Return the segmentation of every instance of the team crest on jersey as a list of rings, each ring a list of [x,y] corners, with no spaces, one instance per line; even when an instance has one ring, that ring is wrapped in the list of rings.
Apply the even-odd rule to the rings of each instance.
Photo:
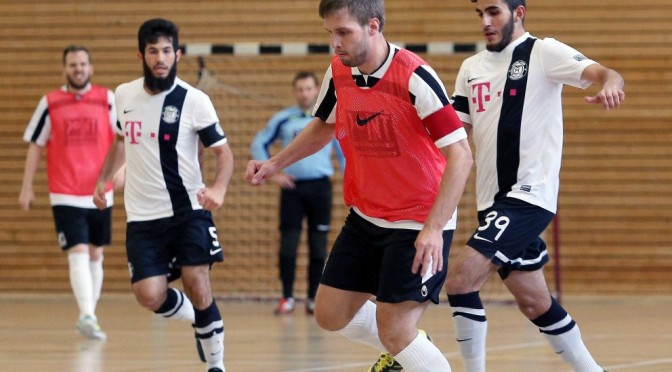
[[[162,120],[167,123],[170,124],[176,123],[179,118],[180,113],[177,107],[170,105],[172,106],[166,106],[164,109],[162,116]]]
[[[528,70],[526,62],[522,60],[518,60],[511,65],[509,72],[509,79],[514,80],[518,80],[526,76]]]

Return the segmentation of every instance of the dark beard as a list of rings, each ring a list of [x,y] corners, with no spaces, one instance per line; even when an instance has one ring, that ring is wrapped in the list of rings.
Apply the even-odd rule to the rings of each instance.
[[[505,48],[511,43],[513,34],[514,27],[513,14],[509,21],[502,30],[502,39],[499,43],[492,45],[486,45],[486,50],[493,52],[501,52]]]
[[[151,70],[143,60],[144,82],[145,88],[154,93],[158,93],[163,92],[169,90],[173,86],[176,76],[176,71],[177,63],[174,63],[169,72],[168,76],[164,78],[157,78],[153,75]]]
[[[89,84],[90,80],[91,79],[88,79],[84,82],[81,84],[77,84],[68,77],[67,79],[68,81],[68,87],[73,90],[81,90],[85,88]]]

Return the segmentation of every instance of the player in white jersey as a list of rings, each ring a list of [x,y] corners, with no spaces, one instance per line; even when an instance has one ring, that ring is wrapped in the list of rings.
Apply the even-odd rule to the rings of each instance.
[[[178,78],[176,70],[181,54],[178,42],[178,27],[166,19],[152,19],[145,22],[138,31],[139,57],[143,62],[144,77],[121,85],[115,91],[119,120],[117,126],[117,141],[110,150],[99,179],[94,200],[100,208],[105,204],[105,196],[102,187],[125,158],[126,165],[125,203],[127,215],[127,240],[126,247],[133,291],[142,306],[165,317],[186,320],[193,324],[200,358],[207,363],[208,372],[224,371],[224,331],[222,318],[212,295],[209,274],[212,263],[223,261],[223,254],[211,213],[222,205],[233,170],[233,156],[215,110],[208,96]],[[214,183],[206,187],[203,183],[199,160],[199,141],[216,156],[216,173]],[[169,268],[174,264],[181,268],[181,277],[185,293],[168,286]]]
[[[563,134],[561,96],[562,84],[585,88],[595,82],[601,86],[594,96],[585,98],[586,103],[602,105],[606,110],[619,107],[624,98],[623,79],[617,72],[588,59],[572,48],[554,39],[536,39],[526,32],[523,25],[526,12],[525,0],[470,0],[475,3],[488,49],[464,60],[456,80],[454,106],[474,142],[477,173],[477,204],[480,225],[456,258],[452,260],[446,285],[456,330],[456,335],[467,372],[485,371],[485,342],[487,330],[485,312],[478,292],[492,274],[497,271],[525,316],[533,322],[558,354],[577,371],[602,371],[583,343],[578,326],[549,292],[541,267],[548,261],[545,243],[539,236],[551,221],[556,211]]]

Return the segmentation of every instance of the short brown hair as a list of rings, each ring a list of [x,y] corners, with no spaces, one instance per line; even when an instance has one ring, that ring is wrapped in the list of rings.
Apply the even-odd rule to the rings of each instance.
[[[77,45],[73,44],[68,46],[63,50],[63,54],[62,58],[64,66],[66,62],[66,58],[69,53],[79,52],[82,51],[86,53],[88,57],[89,61],[89,63],[92,63],[92,60],[90,52],[87,47],[86,47],[82,45]]]
[[[292,86],[296,86],[295,85],[297,81],[306,79],[310,78],[314,80],[316,86],[319,85],[319,81],[315,73],[311,71],[300,71],[298,72],[297,72],[292,81]]]
[[[321,18],[336,12],[344,8],[347,8],[350,15],[362,26],[366,25],[371,18],[377,18],[380,22],[379,31],[382,32],[385,24],[385,9],[384,0],[321,0],[319,7],[319,14]]]

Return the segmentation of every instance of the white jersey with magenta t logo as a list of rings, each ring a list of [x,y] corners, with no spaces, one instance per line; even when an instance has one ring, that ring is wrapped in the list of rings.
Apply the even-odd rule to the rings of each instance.
[[[124,191],[125,204],[128,221],[145,221],[174,216],[193,210],[202,209],[197,200],[197,193],[204,185],[198,157],[199,138],[205,147],[223,145],[228,140],[221,127],[215,110],[210,99],[206,94],[177,78],[172,88],[159,94],[149,95],[144,88],[144,78],[120,85],[115,92],[118,116],[117,133],[125,137],[126,173],[126,183]]]

